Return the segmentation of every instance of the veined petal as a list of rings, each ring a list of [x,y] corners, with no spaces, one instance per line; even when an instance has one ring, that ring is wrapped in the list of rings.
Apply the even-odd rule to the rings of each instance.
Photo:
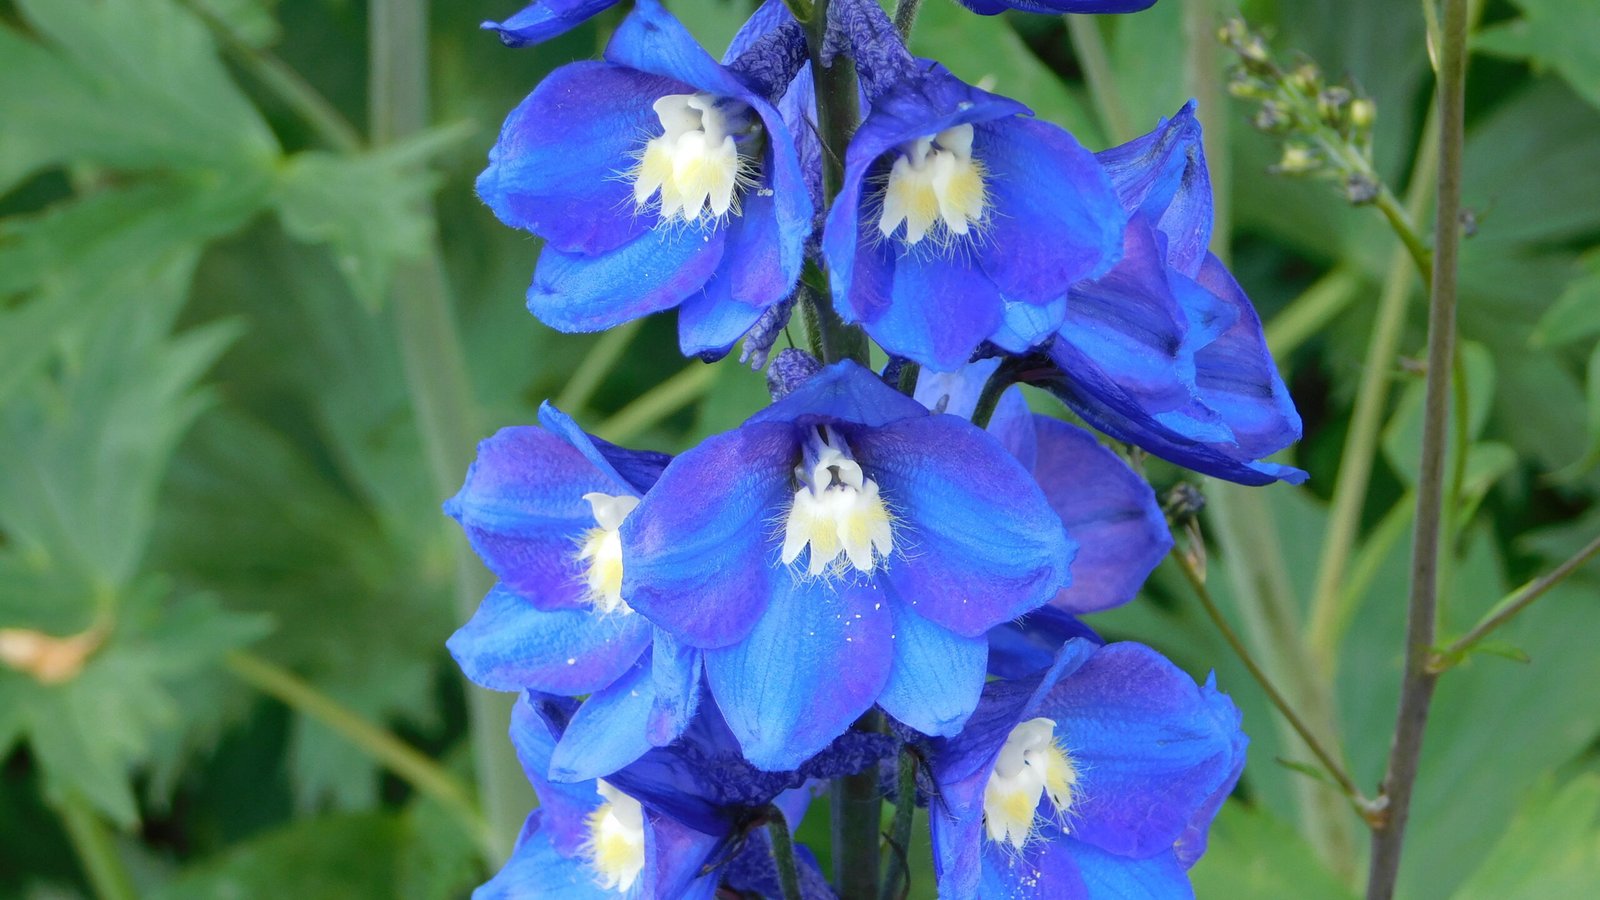
[[[1167,237],[1166,260],[1182,274],[1194,278],[1207,252],[1213,221],[1213,197],[1205,159],[1200,124],[1195,115],[1195,103],[1192,99],[1170,120],[1164,118],[1155,130],[1128,143],[1095,154],[1097,159],[1109,175],[1126,210],[1144,214]]]
[[[753,766],[772,771],[794,769],[848,729],[851,723],[874,704],[890,676],[890,655],[884,652],[892,626],[884,595],[871,585],[799,580],[783,570],[775,580],[768,608],[744,642],[705,653],[706,678],[727,723]]]
[[[682,24],[656,0],[637,0],[633,10],[612,35],[604,54],[607,60],[641,71],[673,79],[695,89],[684,93],[701,91],[725,97],[737,97],[743,100],[756,99],[744,85],[705,51]]]
[[[835,363],[819,371],[778,401],[751,417],[748,424],[785,422],[805,425],[826,422],[844,422],[872,427],[879,427],[902,419],[927,417],[928,411],[920,403],[890,387],[876,374],[850,360]]]
[[[608,776],[639,758],[653,746],[647,735],[647,722],[656,697],[649,656],[644,656],[613,684],[595,692],[578,707],[553,751],[550,762],[551,780],[566,782],[583,782]]]
[[[962,636],[978,637],[991,627],[1039,607],[1069,582],[1068,570],[1075,549],[1031,477],[993,437],[953,415],[908,419],[851,437],[861,468],[877,481],[896,521],[895,553],[885,574],[899,596],[920,614]]]
[[[1055,125],[1015,116],[979,124],[975,129],[974,157],[982,160],[992,213],[985,225],[979,264],[1008,300],[1042,304],[1061,297],[1073,283],[1105,274],[1122,254],[1122,237],[1127,218],[1104,171],[1069,133]]]
[[[587,433],[569,416],[546,401],[541,404],[538,415],[541,426],[547,431],[560,437],[601,472],[615,481],[616,485],[629,487],[636,496],[642,496],[654,483],[670,460],[670,456],[655,452],[634,450],[615,445]]]
[[[628,671],[651,641],[651,626],[638,615],[600,615],[589,609],[540,610],[525,598],[498,584],[485,598],[474,616],[451,637],[446,645],[468,679],[491,690],[510,691],[532,690],[569,696],[585,694],[607,687]]]
[[[654,682],[655,701],[650,713],[647,735],[654,746],[665,746],[682,735],[692,721],[699,706],[702,657],[700,651],[682,644],[662,629],[656,629],[652,645],[652,678]]]
[[[687,92],[681,83],[603,62],[578,62],[556,69],[509,115],[489,156],[490,164],[477,180],[477,192],[505,224],[544,236],[550,249],[587,256],[610,251],[649,231],[652,221],[636,215],[630,183],[619,175],[631,168],[643,135],[658,124],[652,105],[662,95]]]
[[[735,300],[728,294],[731,278],[724,272],[719,272],[710,279],[703,291],[686,299],[679,307],[679,347],[684,356],[712,359],[721,358],[760,320],[765,309]]]
[[[510,47],[522,47],[542,42],[561,35],[614,4],[619,0],[536,0],[528,6],[501,22],[483,22],[481,28],[496,32],[504,44]]]
[[[1267,456],[1301,438],[1301,421],[1268,349],[1259,317],[1234,278],[1214,255],[1207,254],[1198,275],[1198,285],[1238,313],[1231,326],[1212,342],[1196,352],[1196,378],[1202,404],[1215,411],[1228,423],[1240,452],[1252,459]]]
[[[1052,719],[1069,755],[1082,774],[1082,790],[1071,811],[1071,832],[1076,838],[1118,855],[1143,857],[1170,850],[1185,833],[1196,814],[1234,774],[1237,718],[1219,707],[1187,675],[1147,646],[1126,643],[1106,645],[1039,703],[1038,714]]]
[[[893,617],[893,662],[888,681],[877,703],[894,718],[924,734],[932,736],[949,736],[959,731],[976,707],[985,679],[989,643],[982,637],[961,637],[913,612],[902,600],[890,604]]]
[[[654,228],[600,256],[583,256],[565,253],[548,245],[542,252],[527,297],[528,309],[544,323],[563,332],[582,332],[603,330],[676,305],[700,290],[716,270],[723,254],[724,230],[686,226]]]
[[[1068,534],[1078,542],[1079,550],[1073,562],[1073,583],[1054,597],[1052,605],[1078,615],[1111,608],[1132,600],[1141,585],[1170,549],[1173,540],[1151,487],[1091,434],[1059,420],[1037,415],[1033,418],[1039,447],[1033,473],[1053,509],[1059,514]]]
[[[689,645],[706,648],[725,646],[743,639],[763,612],[774,576],[789,577],[786,570],[776,569],[776,548],[769,539],[789,498],[791,474],[799,452],[794,428],[786,423],[751,424],[710,438],[675,458],[652,490],[619,528],[625,562],[622,593],[636,610]]]

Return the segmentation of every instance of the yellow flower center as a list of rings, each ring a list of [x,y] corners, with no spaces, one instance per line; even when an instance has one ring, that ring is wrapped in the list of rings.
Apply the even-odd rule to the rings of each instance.
[[[966,234],[983,220],[987,207],[985,171],[981,163],[972,157],[973,126],[962,124],[903,145],[890,170],[884,190],[878,230],[885,237],[892,237],[904,225],[903,241],[908,245],[915,245],[931,234],[941,243]]]
[[[598,610],[604,613],[621,612],[625,614],[633,611],[621,597],[623,567],[619,528],[622,522],[640,502],[638,498],[626,495],[614,496],[592,491],[583,497],[591,506],[598,526],[585,532],[578,555],[579,561],[585,565],[585,579],[588,590],[586,599]]]
[[[809,546],[808,575],[817,576],[828,570],[870,572],[893,551],[892,527],[893,519],[873,479],[866,478],[840,435],[829,425],[812,432],[804,447],[802,463],[794,470],[799,485],[786,516],[784,543],[780,557],[785,565],[792,564]]]
[[[645,842],[643,812],[638,801],[621,792],[603,780],[597,780],[597,791],[606,800],[588,815],[587,822],[589,835],[582,851],[588,859],[601,887],[621,893],[627,893],[636,882],[645,864]]]
[[[745,103],[702,93],[664,96],[653,104],[664,133],[648,141],[631,173],[635,206],[642,211],[658,199],[660,219],[665,223],[678,218],[685,222],[712,221],[738,211],[738,191],[754,183],[754,141],[743,144],[737,139],[760,133],[760,121]]]
[[[987,834],[992,841],[1008,843],[1020,851],[1035,830],[1041,798],[1048,796],[1058,818],[1063,818],[1070,812],[1077,773],[1069,757],[1054,737],[1055,722],[1047,718],[1036,718],[1017,725],[1007,738],[984,790],[984,821]]]

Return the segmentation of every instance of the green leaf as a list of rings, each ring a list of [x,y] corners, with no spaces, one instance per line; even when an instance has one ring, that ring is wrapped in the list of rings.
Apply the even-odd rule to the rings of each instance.
[[[7,139],[0,143],[0,194],[32,173],[51,166],[88,161],[113,168],[139,170],[201,168],[235,170],[268,168],[278,151],[274,136],[218,59],[206,27],[171,0],[109,0],[63,3],[52,0],[17,0],[23,18],[44,40],[36,42],[13,28],[0,26],[0,120],[7,123]]]
[[[300,153],[290,159],[285,169],[276,202],[285,229],[298,240],[329,245],[337,267],[363,303],[375,308],[385,296],[395,264],[403,260],[415,259],[424,253],[433,230],[423,202],[437,185],[437,178],[417,165],[451,136],[437,131],[376,153],[358,156],[342,156],[319,152]]]
[[[1600,248],[1594,248],[1584,255],[1579,262],[1578,271],[1560,295],[1539,320],[1530,339],[1535,347],[1556,346],[1592,337],[1600,333]]]
[[[1600,31],[1600,8],[1587,0],[1512,0],[1523,13],[1522,18],[1486,29],[1475,37],[1474,46],[1480,51],[1517,59],[1526,59],[1537,69],[1548,68],[1557,72],[1593,105],[1600,108],[1600,43],[1594,39]]]
[[[1600,777],[1590,772],[1557,789],[1547,783],[1531,791],[1499,841],[1455,896],[1455,900],[1506,900],[1587,896],[1600,881]]]
[[[236,845],[216,857],[192,865],[177,878],[151,893],[151,900],[215,900],[228,897],[281,896],[305,900],[388,900],[397,896],[397,872],[402,860],[404,825],[394,816],[375,814],[333,815],[299,821]]]
[[[1233,799],[1226,803],[1211,828],[1207,851],[1190,873],[1196,896],[1242,900],[1279,900],[1288,896],[1301,900],[1353,900],[1354,895],[1318,862],[1310,847],[1290,827],[1264,811]]]

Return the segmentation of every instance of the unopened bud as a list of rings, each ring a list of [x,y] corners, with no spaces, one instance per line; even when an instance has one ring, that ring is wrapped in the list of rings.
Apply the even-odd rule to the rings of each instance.
[[[1273,168],[1278,173],[1291,175],[1309,173],[1319,165],[1319,161],[1310,149],[1302,145],[1292,144],[1285,147],[1283,155],[1278,164]]]
[[[1347,200],[1354,205],[1364,205],[1372,202],[1377,198],[1379,191],[1379,184],[1369,176],[1363,173],[1356,173],[1349,176],[1345,184]]]
[[[1351,102],[1348,113],[1351,125],[1360,132],[1371,128],[1375,119],[1375,104],[1368,98],[1359,98]]]

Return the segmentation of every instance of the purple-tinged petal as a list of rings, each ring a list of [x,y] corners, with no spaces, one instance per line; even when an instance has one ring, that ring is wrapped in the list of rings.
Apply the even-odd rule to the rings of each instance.
[[[877,703],[891,716],[921,733],[932,736],[949,736],[958,732],[976,707],[985,679],[988,645],[984,638],[959,636],[913,612],[904,602],[897,600],[890,604],[893,620],[892,646],[893,660],[889,678]]]
[[[1147,858],[1137,859],[1105,852],[1087,843],[1066,838],[1061,841],[1068,851],[1085,888],[1084,900],[1186,900],[1195,896],[1185,870],[1171,851],[1160,852]]]
[[[896,422],[882,428],[849,436],[865,475],[876,480],[895,520],[895,550],[885,574],[900,598],[920,614],[958,634],[976,638],[995,625],[1037,608],[1067,584],[1074,547],[1031,477],[993,437],[954,416],[930,416]]]
[[[974,130],[973,158],[982,163],[991,212],[982,227],[978,261],[1008,300],[1042,304],[1061,297],[1071,284],[1105,274],[1121,255],[1126,217],[1104,171],[1068,132],[1052,124],[1013,116],[978,124]]]
[[[628,671],[650,643],[652,627],[638,615],[601,614],[589,609],[540,610],[525,598],[497,584],[484,599],[473,617],[450,638],[446,645],[468,679],[481,686],[500,691],[532,690],[570,696],[585,694],[607,687]]]
[[[1069,302],[1068,295],[1062,295],[1044,304],[1004,301],[1001,324],[988,340],[1011,354],[1021,354],[1048,341],[1065,324]]]
[[[746,426],[761,423],[796,423],[802,426],[828,422],[842,422],[873,427],[878,427],[909,418],[924,418],[929,413],[921,404],[884,383],[877,375],[849,360],[830,365],[809,378],[778,401],[750,418]]]
[[[568,723],[551,757],[549,770],[552,781],[583,782],[608,776],[639,758],[653,746],[647,735],[647,722],[656,698],[649,657],[645,656],[614,683],[594,693],[580,705]]]
[[[696,357],[709,361],[722,358],[761,318],[766,310],[733,299],[727,294],[730,279],[725,272],[720,271],[710,279],[703,291],[684,300],[679,307],[678,317],[680,350],[686,357]]]
[[[719,884],[715,876],[701,876],[702,871],[713,858],[724,838],[705,834],[665,816],[647,815],[645,831],[645,868],[639,889],[639,896],[650,898],[681,898],[685,900],[711,900]]]
[[[1051,668],[1055,663],[1063,646],[1072,639],[1079,638],[1098,646],[1106,643],[1099,635],[1075,617],[1048,604],[1014,622],[1009,622],[990,630],[987,637],[989,647],[988,673],[997,677],[1014,680],[1036,675]]]
[[[664,630],[656,628],[652,646],[652,675],[656,700],[650,712],[646,735],[654,746],[664,746],[681,736],[694,718],[699,705],[702,656],[700,651],[682,644]]]
[[[1237,716],[1219,708],[1185,673],[1150,648],[1136,644],[1108,644],[1042,699],[1035,714],[1055,720],[1056,733],[1080,775],[1068,821],[1074,837],[1112,853],[1143,858],[1172,848],[1216,791],[1234,777]]]
[[[567,856],[574,855],[588,838],[586,820],[589,813],[602,802],[593,783],[571,784],[554,782],[549,778],[550,762],[570,708],[534,694],[524,694],[513,707],[510,725],[510,739],[525,773],[532,783],[538,796],[542,815],[541,828],[560,853]]]
[[[769,306],[788,296],[798,281],[804,260],[804,246],[812,231],[814,209],[788,127],[774,110],[772,120],[766,122],[770,140],[762,162],[763,183],[742,195],[740,214],[729,221],[724,266],[730,280],[728,292],[733,300],[759,307]]]
[[[1196,813],[1175,845],[1176,860],[1186,869],[1192,867],[1206,851],[1210,825],[1237,784],[1246,762],[1249,739],[1239,727],[1242,717],[1230,699],[1215,688],[1215,673],[1211,673],[1200,691],[1219,722],[1233,733],[1232,747],[1233,759],[1228,775]]]
[[[788,24],[796,22],[793,14],[782,0],[765,0],[746,21],[734,35],[723,58],[723,64],[726,65],[749,50],[773,32]]]
[[[535,427],[510,427],[481,442],[462,489],[444,505],[445,512],[460,522],[475,552],[507,588],[523,596],[539,609],[583,608],[586,589],[576,555],[579,539],[596,524],[591,506],[582,497],[591,491],[617,495],[629,489],[615,481],[559,436]]]
[[[1073,583],[1056,595],[1051,604],[1067,612],[1082,614],[1111,608],[1132,600],[1145,580],[1171,548],[1172,538],[1151,486],[1090,434],[1067,423],[1042,416],[1034,417],[1039,452],[1032,473],[1079,549],[1072,568]]]
[[[651,218],[637,215],[630,180],[619,176],[633,167],[646,135],[660,128],[652,104],[662,95],[688,92],[681,83],[602,62],[579,62],[556,69],[509,115],[490,154],[490,164],[477,180],[477,192],[505,224],[545,237],[549,250],[590,256],[612,250],[650,231]]]
[[[919,246],[900,250],[894,264],[891,302],[877,318],[863,323],[864,329],[890,354],[910,359],[935,369],[952,370],[967,363],[979,345],[1001,327],[1004,308],[1001,295],[993,280],[970,261],[937,247]]]
[[[683,226],[652,229],[600,256],[586,256],[564,253],[548,245],[541,253],[534,279],[527,292],[527,308],[546,325],[564,332],[583,332],[603,330],[676,305],[701,290],[716,270],[722,258],[725,230]]]
[[[549,814],[543,810],[536,810],[530,817],[513,855],[493,878],[472,893],[473,900],[523,900],[536,897],[559,897],[574,900],[614,900],[615,892],[601,888],[594,872],[582,856],[559,851],[553,843],[551,836],[539,820]]]
[[[619,0],[537,0],[502,22],[485,21],[480,27],[496,32],[507,47],[521,47],[539,43],[558,36],[581,24],[598,13],[616,4]]]
[[[1254,458],[1268,456],[1301,438],[1301,421],[1268,349],[1259,317],[1234,278],[1214,255],[1207,254],[1198,275],[1198,286],[1238,312],[1231,326],[1213,341],[1196,352],[1196,380],[1200,393],[1200,401],[1226,420],[1241,454]]]
[[[787,572],[775,569],[777,552],[771,539],[774,519],[790,501],[792,470],[800,452],[794,427],[784,423],[751,424],[710,438],[672,460],[652,490],[620,526],[624,565],[622,594],[636,610],[689,645],[706,648],[727,646],[744,638],[764,611],[774,573],[787,578]]]
[[[737,645],[705,652],[706,678],[729,727],[738,738],[747,760],[759,768],[774,771],[793,769],[844,732],[880,695],[890,674],[890,655],[884,652],[892,626],[884,595],[873,586],[800,580],[781,570],[774,580],[771,601],[749,636]]]
[[[1164,118],[1154,131],[1127,143],[1095,154],[1111,179],[1126,210],[1146,215],[1167,238],[1166,260],[1182,274],[1194,278],[1206,254],[1213,222],[1212,191],[1204,155],[1200,123],[1195,115],[1195,103],[1192,99],[1170,120]]]
[[[615,481],[619,489],[614,495],[628,489],[636,496],[642,496],[655,482],[671,458],[667,454],[623,448],[584,432],[573,419],[548,402],[543,402],[538,414],[541,427],[563,439],[601,472]]]
[[[981,887],[975,897],[998,900],[1089,900],[1094,897],[1076,866],[1068,840],[1061,838],[1058,831],[1052,840],[1041,835],[1036,843],[1026,845],[1020,853],[996,843],[985,841]]]
[[[608,61],[652,74],[673,79],[692,88],[681,93],[707,92],[718,96],[756,99],[749,89],[707,53],[680,22],[656,0],[637,0],[633,10],[613,34],[604,54]]]
[[[998,440],[1027,471],[1033,471],[1038,458],[1039,442],[1035,418],[1020,388],[1013,386],[1004,392],[997,403],[986,430]],[[1074,572],[1078,563],[1074,561]]]

